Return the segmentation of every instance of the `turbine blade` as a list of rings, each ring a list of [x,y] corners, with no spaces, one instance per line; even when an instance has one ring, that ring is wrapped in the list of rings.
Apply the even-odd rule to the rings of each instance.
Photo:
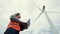
[[[60,13],[60,12],[46,12],[49,13]]]
[[[37,18],[33,21],[36,22],[39,17],[44,13],[42,12],[36,17]]]
[[[51,13],[60,13],[60,12],[56,12],[46,11],[44,12]]]
[[[50,25],[53,32],[53,34],[59,34],[59,33],[51,20],[48,15],[48,14],[45,13],[47,12],[44,13]]]
[[[44,13],[42,12],[36,17],[37,18],[33,21],[36,22],[39,17]],[[36,4],[33,5],[37,6],[35,7],[42,11]]]
[[[37,6],[35,7],[42,11],[36,4],[33,5]]]

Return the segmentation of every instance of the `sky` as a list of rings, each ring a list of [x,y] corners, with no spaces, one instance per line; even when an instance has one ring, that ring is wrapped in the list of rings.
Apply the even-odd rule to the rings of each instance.
[[[51,27],[44,13],[34,22],[35,18],[41,13],[41,10],[38,9],[35,5],[35,4],[40,8],[42,9],[44,4],[46,7],[46,9],[44,10],[46,10],[49,17],[56,28],[59,33],[60,34],[60,15],[59,17],[60,13],[60,0],[0,0],[0,34],[3,34],[6,29],[7,26],[9,22],[9,19],[11,15],[19,12],[20,14],[21,12],[21,19],[19,20],[26,22],[28,22],[26,21],[30,18],[31,20],[31,24],[29,28],[25,30],[20,32],[20,34],[52,34]]]

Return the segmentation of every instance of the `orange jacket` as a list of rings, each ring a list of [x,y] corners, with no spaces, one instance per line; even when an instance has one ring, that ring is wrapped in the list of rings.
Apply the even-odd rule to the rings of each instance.
[[[18,31],[20,31],[20,27],[19,23],[15,22],[10,22],[8,26],[8,28],[12,28]]]

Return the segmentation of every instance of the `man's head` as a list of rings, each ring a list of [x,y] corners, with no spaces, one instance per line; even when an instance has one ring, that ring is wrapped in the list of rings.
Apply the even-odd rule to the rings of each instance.
[[[15,15],[17,19],[21,18],[20,13],[16,13]]]

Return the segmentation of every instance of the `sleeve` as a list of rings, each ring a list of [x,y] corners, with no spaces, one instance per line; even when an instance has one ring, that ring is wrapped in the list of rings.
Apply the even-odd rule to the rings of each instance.
[[[25,30],[23,29],[28,29],[28,28],[30,25],[30,20],[29,18],[27,22],[20,22],[21,24],[20,23],[21,31]]]
[[[26,29],[28,29],[27,24],[28,23],[21,23],[20,28],[21,26],[21,30],[19,31],[22,31]]]
[[[19,31],[22,31],[29,28],[28,27],[28,26],[26,22],[22,22],[21,20],[20,24],[21,30]]]

